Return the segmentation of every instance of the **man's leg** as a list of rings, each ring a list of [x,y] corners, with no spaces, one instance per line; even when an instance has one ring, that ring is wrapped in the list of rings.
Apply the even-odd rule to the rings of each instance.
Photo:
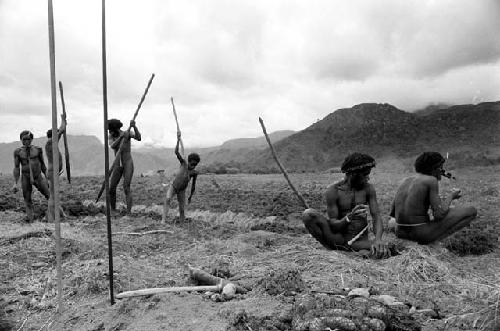
[[[325,247],[329,249],[346,249],[347,244],[342,234],[332,232],[332,231],[325,216],[313,209],[306,209],[303,213],[302,218],[304,225],[311,235]]]
[[[26,210],[27,218],[29,222],[33,222],[34,218],[33,215],[32,194],[32,187],[30,181],[29,174],[24,174],[24,172],[21,176],[21,180],[23,196]]]
[[[123,167],[117,167],[112,171],[110,179],[110,183],[109,187],[110,193],[110,202],[111,210],[112,212],[116,212],[116,193],[117,187],[122,175],[123,171]]]
[[[126,197],[127,211],[128,214],[132,213],[131,212],[132,204],[133,202],[132,197],[132,193],[130,188],[134,170],[134,166],[132,162],[128,162],[124,167],[123,176],[124,176],[123,183],[124,192]]]
[[[177,196],[179,211],[179,222],[181,222],[181,223],[185,221],[185,200],[186,202],[185,195],[185,190],[183,190],[179,192],[178,191]]]
[[[410,238],[407,239],[416,241],[421,244],[427,244],[444,239],[445,238],[459,230],[469,225],[472,220],[477,217],[477,210],[473,207],[454,207],[456,208],[451,208],[445,218],[439,221],[431,222],[430,223],[412,228],[408,231]]]
[[[167,214],[169,209],[171,198],[172,198],[174,193],[174,189],[172,184],[170,184],[166,194],[165,197],[163,208],[162,221],[164,223],[166,222]]]

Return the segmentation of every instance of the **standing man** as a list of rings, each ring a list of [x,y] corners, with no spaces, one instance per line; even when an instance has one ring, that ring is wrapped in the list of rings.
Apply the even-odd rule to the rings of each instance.
[[[49,182],[50,193],[49,206],[49,213],[53,216],[54,204],[53,198],[54,194],[53,187],[54,187],[53,180],[53,164],[52,141],[52,129],[49,129],[46,134],[48,139],[45,145],[45,149],[47,157],[48,163],[48,169],[47,178]],[[61,125],[57,132],[57,140],[59,143],[59,140],[65,131],[66,129],[66,118],[65,114],[61,114]],[[60,152],[58,154],[59,161],[59,165],[58,174],[62,173],[63,167],[62,156]],[[50,220],[54,218],[49,217]]]
[[[353,153],[346,158],[341,167],[341,171],[346,174],[343,180],[329,186],[326,192],[327,217],[313,209],[306,209],[303,214],[303,221],[306,228],[312,236],[327,248],[332,249],[361,251],[362,250],[370,250],[372,256],[379,258],[389,256],[388,246],[382,242],[383,226],[379,211],[375,188],[369,182],[369,177],[371,170],[375,165],[375,160],[369,155],[358,153]],[[374,225],[375,240],[373,242],[368,239],[368,232],[364,229],[368,224],[367,215],[369,210],[372,217]],[[359,238],[353,239],[360,234]]]
[[[438,152],[424,152],[416,159],[415,164],[416,175],[405,179],[398,189],[391,210],[391,216],[395,217],[397,226],[396,231],[397,237],[414,241],[423,244],[428,244],[442,239],[470,224],[477,215],[477,209],[471,206],[450,208],[451,201],[461,198],[461,190],[452,190],[444,201],[440,199],[439,192],[439,182],[445,172],[443,168],[446,159]],[[429,215],[429,210],[432,210],[433,220]]]
[[[42,172],[46,178],[47,176],[47,169],[44,162],[43,155],[43,151],[41,147],[30,145],[33,139],[33,135],[29,130],[25,130],[20,133],[20,139],[22,142],[23,146],[18,148],[14,152],[14,167],[13,174],[15,182],[13,186],[14,194],[19,190],[19,179],[21,176],[21,181],[23,196],[26,208],[27,219],[30,223],[34,220],[32,199],[32,184],[43,194],[46,199],[49,199],[50,195],[46,180],[42,175]]]
[[[138,141],[141,141],[141,135],[133,120],[130,122],[130,126],[133,131],[132,133],[131,130],[123,131],[120,128],[124,125],[117,119],[108,119],[109,142],[110,146],[115,152],[115,158],[116,156],[121,144],[123,144],[119,157],[120,159],[117,167],[112,170],[110,181],[110,196],[111,212],[116,215],[116,192],[118,184],[123,174],[123,187],[126,198],[127,212],[130,214],[132,206],[132,194],[130,189],[131,181],[133,176],[134,168],[133,160],[131,154],[131,137]]]

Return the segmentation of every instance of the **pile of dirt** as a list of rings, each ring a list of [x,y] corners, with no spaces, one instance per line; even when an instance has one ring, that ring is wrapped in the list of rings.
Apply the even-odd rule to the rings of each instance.
[[[302,278],[299,270],[292,268],[282,268],[284,269],[270,270],[266,276],[261,278],[257,283],[256,286],[257,291],[265,292],[271,295],[278,295],[282,294],[286,296],[289,295],[294,295],[299,292],[302,292],[305,288],[305,283]]]

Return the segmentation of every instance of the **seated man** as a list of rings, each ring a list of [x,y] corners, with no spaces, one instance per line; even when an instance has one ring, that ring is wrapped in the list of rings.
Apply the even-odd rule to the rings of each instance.
[[[370,250],[373,257],[384,257],[390,254],[387,245],[382,242],[383,227],[379,212],[375,189],[372,185],[368,183],[371,170],[375,165],[374,158],[365,154],[355,153],[348,156],[343,163],[341,169],[346,174],[345,178],[341,181],[329,186],[326,191],[327,217],[313,209],[306,209],[303,214],[303,222],[310,234],[324,246],[330,249],[353,250],[357,251],[364,250]],[[375,236],[375,241],[371,242],[368,238],[367,225],[368,225],[367,216],[368,208],[373,219]]]
[[[396,235],[400,238],[415,241],[421,244],[428,244],[442,239],[470,224],[477,214],[477,210],[473,207],[461,207],[449,208],[452,201],[461,197],[461,190],[452,190],[444,201],[440,199],[438,182],[445,172],[443,166],[445,159],[438,152],[424,152],[415,160],[415,169],[418,175],[404,179],[397,191],[391,210],[391,216],[396,218]],[[429,207],[432,211],[433,221],[429,216]]]

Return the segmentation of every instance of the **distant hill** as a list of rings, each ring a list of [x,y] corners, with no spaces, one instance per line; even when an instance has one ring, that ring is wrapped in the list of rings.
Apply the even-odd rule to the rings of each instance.
[[[101,175],[104,173],[104,150],[103,145],[98,138],[94,136],[74,135],[68,135],[68,144],[70,148],[71,173],[76,176]],[[238,155],[246,155],[246,152],[262,149],[267,147],[264,136],[255,138],[242,138],[230,140],[217,147],[186,149],[185,153],[188,154],[194,151],[200,154],[202,161],[202,165],[209,165],[215,162],[227,164],[231,162],[235,159],[240,160]],[[178,166],[178,161],[175,156],[173,148],[136,148],[132,147],[132,154],[134,161],[135,174],[138,175],[142,173],[153,173],[163,168],[168,173],[175,171]],[[8,175],[12,174],[13,166],[13,152],[16,148],[21,146],[21,142],[0,143],[0,155],[4,155],[0,160],[0,172]],[[295,131],[278,131],[269,135],[276,141],[293,133]],[[44,148],[47,138],[35,138],[33,144]],[[110,149],[110,164],[114,158]],[[63,144],[61,140],[59,147],[63,153]],[[45,158],[45,162],[47,162],[46,156],[44,151]]]
[[[335,111],[307,128],[288,137],[274,144],[280,158],[290,171],[300,171],[323,170],[338,166],[348,154],[356,151],[368,153],[380,160],[384,159],[413,157],[425,150],[434,150],[444,152],[451,152],[459,158],[468,159],[472,163],[477,161],[481,163],[500,162],[500,102],[489,102],[476,105],[461,105],[429,109],[424,113],[415,114],[403,111],[389,104],[366,103]],[[276,168],[268,150],[250,152],[240,166],[249,171],[264,171]]]

